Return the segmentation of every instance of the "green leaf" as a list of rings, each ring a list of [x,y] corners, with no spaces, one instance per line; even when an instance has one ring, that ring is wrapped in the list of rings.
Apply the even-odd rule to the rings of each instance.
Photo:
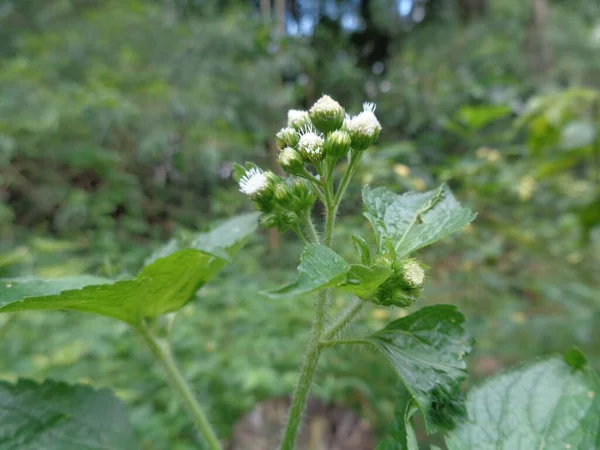
[[[351,265],[344,283],[337,287],[341,289],[354,294],[360,298],[367,299],[371,297],[377,290],[381,284],[387,280],[392,273],[391,267],[382,265],[365,266],[356,264],[357,265]]]
[[[473,220],[475,216],[469,209],[462,207],[454,197],[447,186],[443,184],[438,189],[422,193],[411,192],[400,195],[395,194],[384,188],[377,188],[372,190],[367,186],[363,190],[364,214],[371,223],[375,232],[380,250],[384,247],[386,240],[390,239],[397,253],[397,258],[402,258],[418,249],[431,244],[461,229]]]
[[[385,440],[378,445],[376,450],[419,450],[417,440],[410,420],[416,411],[414,401],[404,386],[400,386],[400,395],[396,405],[395,418],[395,422],[391,433],[391,437]]]
[[[429,422],[436,424],[452,422],[447,416],[448,412],[454,413],[461,410],[454,402],[461,382],[466,378],[466,364],[464,357],[471,352],[472,339],[465,330],[463,326],[465,318],[454,305],[437,305],[425,307],[403,318],[397,319],[380,331],[364,339],[383,353],[397,372],[412,398]]]
[[[541,449],[548,450],[594,450],[600,448],[600,380],[596,372],[588,366],[580,370],[575,370],[560,357],[556,356],[521,366],[493,378],[469,393],[467,401],[468,420],[461,422],[447,438],[448,450],[494,450],[498,449],[523,450]]]
[[[125,405],[107,389],[98,390],[86,385],[70,385],[60,382],[46,381],[41,384],[26,380],[20,380],[16,385],[0,381],[0,447],[4,450],[36,450],[45,449],[68,450],[126,450],[139,448],[133,437]]]
[[[352,238],[353,243],[356,250],[361,258],[362,263],[365,265],[371,265],[371,252],[369,247],[365,239],[359,236],[354,235]]]
[[[293,297],[309,293],[325,287],[335,286],[342,283],[346,280],[346,275],[349,271],[350,267],[342,257],[327,247],[315,244],[308,244],[302,254],[300,264],[298,268],[299,274],[298,278],[292,283],[276,290],[268,292],[267,295],[274,299]]]
[[[222,253],[229,259],[240,249],[246,238],[257,227],[257,214],[253,213],[231,219],[205,235],[201,235],[196,239],[191,248],[186,248],[157,259],[142,269],[135,279],[119,281],[112,283],[106,279],[87,276],[62,278],[53,280],[20,279],[3,281],[0,285],[0,312],[47,309],[52,310],[63,309],[94,313],[111,317],[135,325],[146,317],[154,317],[179,309],[193,298],[198,289],[213,278],[228,261],[212,253]],[[199,249],[207,248],[208,252]]]

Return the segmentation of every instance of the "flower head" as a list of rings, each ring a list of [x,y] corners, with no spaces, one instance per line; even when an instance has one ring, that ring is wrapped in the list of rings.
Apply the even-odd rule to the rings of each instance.
[[[295,150],[291,148],[287,147],[282,150],[278,156],[278,160],[284,170],[289,173],[297,175],[297,174],[301,173],[304,168],[304,161],[299,153]]]
[[[330,133],[329,133],[325,141],[324,149],[327,157],[332,159],[336,161],[340,158],[346,155],[350,148],[351,144],[351,138],[348,132],[343,130],[336,130]]]
[[[309,110],[309,116],[316,128],[325,133],[338,129],[343,125],[344,119],[344,109],[340,104],[327,95],[323,95]]]
[[[279,149],[283,149],[286,147],[294,147],[297,145],[299,138],[297,131],[294,128],[288,127],[281,129],[276,135],[276,142]]]
[[[364,150],[372,144],[377,139],[382,128],[374,113],[376,107],[374,103],[365,102],[363,105],[363,111],[354,117],[346,117],[346,127],[352,138],[352,145],[355,150]]]
[[[263,171],[255,167],[253,167],[247,171],[243,177],[239,180],[240,191],[245,194],[252,197],[258,195],[266,189],[268,185],[268,179]]]
[[[309,113],[307,111],[299,110],[288,110],[288,127],[295,128],[293,129],[299,130],[311,124]]]
[[[298,146],[299,151],[306,161],[314,163],[323,159],[324,155],[323,145],[325,141],[322,136],[316,133],[312,128],[307,127],[302,130]]]
[[[409,259],[403,265],[403,276],[405,281],[413,288],[419,288],[423,285],[425,278],[425,273],[423,269],[420,264],[413,260]]]

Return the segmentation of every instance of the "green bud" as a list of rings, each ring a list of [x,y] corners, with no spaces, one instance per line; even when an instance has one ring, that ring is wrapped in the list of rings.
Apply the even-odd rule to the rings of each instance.
[[[324,146],[324,150],[327,158],[330,158],[336,161],[346,155],[350,148],[351,144],[351,138],[348,132],[341,130],[335,130],[328,135],[325,141]]]
[[[273,213],[265,213],[267,214],[263,214],[260,218],[260,223],[262,227],[267,228],[273,228],[277,227],[278,223],[277,215]]]
[[[423,266],[414,259],[408,258],[407,259],[397,262],[392,265],[393,273],[378,289],[376,293],[372,298],[375,303],[388,306],[393,305],[401,307],[406,307],[411,305],[417,299],[421,292],[425,277]]]
[[[276,135],[276,141],[277,147],[281,150],[287,147],[294,148],[298,143],[299,139],[299,135],[295,129],[290,127],[286,127],[281,129]]]
[[[292,191],[293,197],[292,204],[292,208],[296,211],[300,212],[312,207],[312,206],[316,200],[316,196],[308,182],[303,180],[297,179],[292,185]]]
[[[291,200],[292,196],[292,191],[286,184],[280,183],[274,187],[274,197],[279,201],[285,203]]]
[[[339,129],[343,124],[345,115],[344,108],[337,102],[327,95],[323,95],[309,110],[309,115],[312,122],[319,131],[326,133]]]
[[[309,114],[307,111],[299,110],[288,110],[288,127],[293,128],[298,131],[306,127],[311,126],[311,122]]]
[[[297,151],[293,149],[288,147],[283,149],[279,155],[278,160],[283,169],[287,172],[294,175],[298,175],[304,171],[304,161],[301,155]]]

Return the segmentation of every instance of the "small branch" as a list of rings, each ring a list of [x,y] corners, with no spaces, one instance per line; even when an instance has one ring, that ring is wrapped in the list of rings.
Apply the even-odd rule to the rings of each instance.
[[[365,302],[357,297],[338,317],[323,333],[323,339],[328,340],[334,337],[338,332],[351,323],[365,306]]]
[[[180,395],[188,409],[193,419],[200,430],[210,450],[222,450],[221,445],[201,406],[197,401],[191,389],[178,368],[168,343],[159,341],[152,333],[145,324],[141,324],[137,329],[145,340],[153,354],[162,364],[172,386]]]
[[[296,233],[296,234],[305,245],[309,244],[309,242],[299,227],[295,226],[290,226],[290,229]]]
[[[366,342],[360,339],[345,339],[341,340],[324,340],[319,343],[320,348],[328,348],[336,346],[347,345],[364,345]]]
[[[310,215],[310,212],[307,211],[307,213],[304,220],[305,220],[305,225],[309,232],[309,235],[313,242],[319,244],[320,242],[319,236],[317,232],[312,219]]]

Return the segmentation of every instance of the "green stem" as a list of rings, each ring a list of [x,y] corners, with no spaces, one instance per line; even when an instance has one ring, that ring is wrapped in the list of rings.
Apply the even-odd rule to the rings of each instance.
[[[320,240],[311,217],[310,212],[307,212],[307,213],[304,220],[305,220],[305,225],[309,232],[309,236],[312,241],[317,244],[320,243]]]
[[[349,162],[348,166],[341,180],[336,193],[333,199],[328,198],[332,207],[327,211],[331,215],[330,220],[326,221],[325,238],[327,243],[327,236],[330,236],[329,244],[326,243],[325,245],[331,246],[333,241],[333,231],[335,224],[335,219],[337,215],[338,209],[344,194],[351,179],[358,166],[358,163],[362,155],[362,152],[357,152],[351,151]],[[330,195],[333,190],[333,185],[332,181],[328,180],[331,188]],[[326,198],[328,193],[326,189]],[[329,229],[327,228],[327,224],[329,224]]]
[[[361,345],[367,343],[363,340],[357,339],[345,339],[341,340],[324,340],[319,343],[320,348],[326,348],[343,345]]]
[[[358,167],[358,163],[362,156],[363,152],[359,152],[351,150],[348,166],[341,180],[336,194],[334,200],[334,204],[336,208],[336,212],[348,186],[351,179],[355,172]]]
[[[313,323],[311,339],[308,351],[305,357],[296,389],[292,405],[290,409],[284,437],[281,446],[281,450],[293,450],[296,442],[298,431],[311,387],[314,374],[319,360],[320,352],[319,343],[325,320],[325,315],[328,293],[324,290],[319,293],[319,299],[317,304],[315,317]]]
[[[290,229],[295,232],[298,237],[300,238],[304,245],[307,245],[309,242],[299,227],[295,226],[291,226]]]
[[[144,339],[155,356],[162,364],[173,387],[181,396],[193,419],[199,428],[210,450],[222,450],[221,445],[204,412],[177,366],[169,345],[165,342],[160,342],[152,333],[144,323],[138,329]]]
[[[322,336],[324,340],[328,340],[332,338],[341,330],[351,322],[360,312],[365,305],[365,301],[358,298],[356,298],[338,317],[328,328],[324,331]]]

